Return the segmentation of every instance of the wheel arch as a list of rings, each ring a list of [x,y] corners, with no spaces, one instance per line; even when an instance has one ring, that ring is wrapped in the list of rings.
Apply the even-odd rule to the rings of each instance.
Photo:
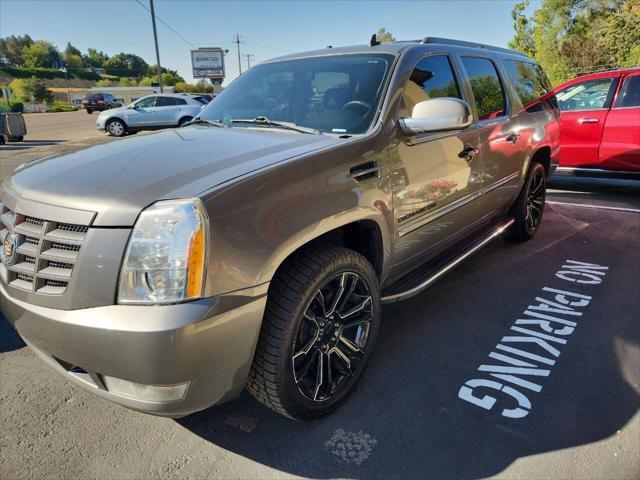
[[[265,263],[266,267],[260,274],[260,281],[270,281],[277,272],[289,258],[304,248],[313,245],[337,245],[349,248],[361,254],[371,263],[378,278],[382,282],[386,274],[387,258],[389,250],[389,235],[384,223],[380,222],[375,216],[357,219],[351,218],[337,226],[318,232],[322,225],[314,225],[307,228],[275,251]]]

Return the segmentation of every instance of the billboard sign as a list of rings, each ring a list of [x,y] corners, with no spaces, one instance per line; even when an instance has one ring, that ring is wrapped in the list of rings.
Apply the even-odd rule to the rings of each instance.
[[[191,55],[193,74],[193,78],[207,78],[221,80],[225,78],[224,57],[224,53],[222,48],[199,48],[201,49],[191,51]]]

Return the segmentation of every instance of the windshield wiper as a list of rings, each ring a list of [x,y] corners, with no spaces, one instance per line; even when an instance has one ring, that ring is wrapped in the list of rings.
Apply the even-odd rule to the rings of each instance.
[[[228,125],[219,121],[202,119],[202,118],[197,117],[185,123],[182,126],[184,127],[189,125],[200,124],[204,124],[217,127],[228,127]]]
[[[229,123],[242,123],[260,125],[271,126],[288,130],[296,131],[300,133],[311,134],[323,134],[319,130],[300,126],[296,124],[291,122],[287,122],[271,120],[263,116],[259,116],[253,119],[231,119]]]

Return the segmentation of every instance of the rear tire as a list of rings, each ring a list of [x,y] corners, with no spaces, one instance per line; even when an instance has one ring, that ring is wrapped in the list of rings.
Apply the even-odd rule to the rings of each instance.
[[[288,259],[271,282],[262,326],[253,363],[246,388],[256,399],[277,412],[296,420],[316,418],[326,415],[345,401],[362,375],[376,340],[380,319],[380,294],[377,276],[371,264],[361,255],[347,248],[335,246],[306,247]]]
[[[106,130],[111,136],[120,137],[124,136],[127,132],[127,128],[123,121],[117,119],[113,119],[108,121],[106,125]]]
[[[94,112],[90,109],[86,109],[87,114],[91,114]]]
[[[543,165],[535,161],[533,161],[528,172],[522,189],[516,201],[512,207],[510,213],[515,222],[505,233],[505,238],[512,241],[526,241],[532,238],[538,230],[542,221],[544,211],[546,195],[546,171]]]

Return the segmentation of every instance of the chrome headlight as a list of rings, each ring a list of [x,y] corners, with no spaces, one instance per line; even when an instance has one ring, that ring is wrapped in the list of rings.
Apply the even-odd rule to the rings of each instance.
[[[143,210],[136,222],[128,243],[121,269],[118,296],[118,303],[139,303],[152,304],[173,303],[202,297],[206,270],[209,226],[205,210],[199,199],[160,201]]]

